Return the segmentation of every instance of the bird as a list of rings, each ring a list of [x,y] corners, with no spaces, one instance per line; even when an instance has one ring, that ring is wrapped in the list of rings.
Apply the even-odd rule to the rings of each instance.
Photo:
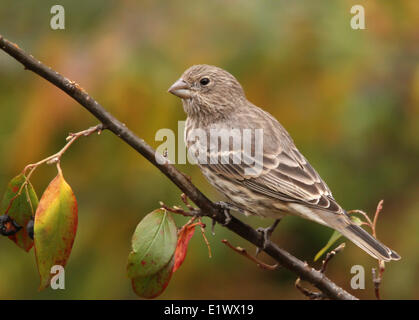
[[[294,215],[307,219],[336,230],[371,256],[381,261],[399,260],[401,257],[351,220],[349,215],[334,198],[330,189],[317,172],[297,148],[289,133],[272,115],[252,103],[247,99],[243,88],[237,79],[226,70],[212,65],[202,64],[190,66],[182,75],[167,91],[181,99],[184,110],[187,116],[184,133],[185,144],[209,183],[228,199],[228,202],[220,202],[226,209],[234,209],[247,215],[255,215],[265,218],[272,218],[276,221],[271,227],[257,230],[264,233],[264,247],[277,224],[285,215]],[[240,143],[235,143],[234,138],[241,135],[244,137],[247,130],[247,139],[242,139]],[[224,148],[220,150],[221,139],[225,139]]]

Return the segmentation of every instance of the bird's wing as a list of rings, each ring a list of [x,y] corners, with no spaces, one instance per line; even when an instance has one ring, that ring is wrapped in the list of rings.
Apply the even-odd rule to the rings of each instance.
[[[254,175],[247,174],[246,169],[250,167],[243,161],[239,164],[234,164],[234,159],[247,157],[242,150],[233,150],[229,152],[230,160],[226,165],[220,162],[213,164],[199,164],[207,167],[213,173],[243,186],[258,193],[284,202],[295,203],[314,209],[310,214],[304,213],[303,216],[337,230],[346,237],[369,254],[377,259],[387,261],[401,259],[398,254],[384,245],[360,227],[354,224],[346,213],[336,202],[326,184],[295,146],[289,134],[278,123],[274,126],[276,133],[268,132],[272,138],[263,155],[263,165],[260,174]],[[218,158],[222,154],[212,151],[210,158]],[[273,145],[272,141],[279,141]]]
[[[296,147],[292,139],[284,128],[269,114],[265,113],[264,118],[268,123],[264,123],[264,139],[268,145],[264,148],[260,174],[254,175],[247,175],[245,169],[250,166],[244,163],[236,164],[233,161],[236,156],[243,160],[246,156],[242,149],[230,150],[230,161],[225,164],[221,163],[205,165],[202,166],[210,166],[212,172],[225,178],[239,182],[244,186],[258,193],[287,202],[301,203],[307,206],[335,213],[344,213],[344,211],[333,198],[331,191],[318,174]],[[218,157],[213,151],[210,157]]]

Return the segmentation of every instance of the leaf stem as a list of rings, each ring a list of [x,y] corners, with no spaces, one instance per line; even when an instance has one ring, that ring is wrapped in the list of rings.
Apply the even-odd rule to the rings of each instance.
[[[67,143],[61,150],[54,154],[50,156],[35,163],[27,165],[23,170],[22,173],[25,178],[25,182],[23,182],[19,190],[15,196],[11,199],[9,205],[4,214],[7,214],[12,206],[15,199],[19,197],[25,188],[27,191],[27,186],[29,183],[30,178],[35,170],[41,165],[45,163],[50,164],[56,163],[58,171],[61,175],[61,168],[59,164],[60,160],[63,155],[76,140],[83,136],[87,137],[96,132],[101,133],[105,128],[103,124],[99,124],[85,130],[75,133],[70,133],[66,139]],[[28,174],[25,173],[29,170]]]

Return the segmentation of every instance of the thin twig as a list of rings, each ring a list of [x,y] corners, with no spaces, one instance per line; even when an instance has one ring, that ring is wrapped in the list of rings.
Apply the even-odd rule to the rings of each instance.
[[[66,139],[67,143],[61,150],[54,154],[33,164],[29,164],[24,168],[23,173],[26,177],[26,180],[30,180],[29,179],[35,169],[41,165],[45,163],[49,164],[53,164],[59,162],[64,154],[76,140],[83,136],[87,137],[96,132],[100,133],[104,128],[102,124],[98,124],[98,125],[91,127],[88,129],[75,133],[70,133]],[[26,176],[26,173],[29,169],[29,172]]]
[[[193,217],[198,216],[200,212],[199,210],[189,211],[185,211],[185,210],[181,208],[176,206],[170,207],[161,201],[160,200],[159,204],[161,208],[166,210],[170,212],[175,214],[179,214],[188,217]]]
[[[181,196],[182,201],[183,201],[186,206],[190,211],[194,211],[196,209],[191,205],[189,203],[188,198],[185,193],[182,193]]]
[[[373,280],[374,288],[375,295],[378,300],[381,300],[380,291],[380,287],[385,269],[385,262],[379,259],[378,276],[375,268],[372,269],[372,276]]]
[[[380,200],[377,206],[373,221],[372,226],[373,231],[373,235],[376,239],[376,229],[378,218],[380,213],[383,208],[383,204],[384,200]]]
[[[365,218],[367,222],[366,224],[372,229],[373,224],[370,218],[369,217],[364,211],[360,210],[351,210],[347,212],[349,213],[347,214],[352,214],[356,213],[360,214]]]
[[[328,298],[321,292],[311,291],[301,285],[301,279],[298,277],[295,282],[295,287],[306,296],[311,300],[322,300],[326,298]]]
[[[244,256],[256,264],[260,268],[272,271],[277,269],[279,265],[280,264],[270,265],[263,262],[257,258],[247,253],[247,252],[244,248],[240,247],[235,247],[228,242],[228,240],[224,239],[223,238],[222,243],[223,243],[230,248],[241,255]]]
[[[380,289],[385,269],[385,262],[382,260],[378,260],[378,276],[376,276],[376,273],[374,268],[372,269],[373,275],[373,279],[374,289],[375,295],[378,300],[381,300]],[[383,208],[383,204],[384,200],[380,200],[377,206],[372,225],[372,232],[374,237],[376,238],[377,231],[376,230],[377,223],[379,215]]]
[[[376,273],[376,268],[372,268],[372,275],[374,287],[374,292],[377,299],[378,300],[380,300],[380,293],[379,289],[381,281],[381,279],[379,279],[379,275],[378,277]]]
[[[202,222],[202,218],[200,214],[200,211],[195,208],[191,205],[190,205],[187,197],[183,192],[181,195],[181,201],[185,204],[189,211],[185,211],[185,210],[181,208],[176,206],[170,207],[166,205],[160,200],[160,204],[161,208],[173,213],[178,214],[185,216],[189,216],[193,217],[181,228],[189,227],[193,226],[194,227],[198,225],[200,226],[201,233],[205,243],[208,249],[209,258],[213,257],[212,256],[211,248],[208,240],[205,234],[205,229],[206,225]],[[197,218],[198,222],[194,224],[193,223]]]
[[[338,253],[342,251],[345,247],[345,243],[341,243],[340,245],[333,250],[327,253],[326,257],[325,258],[322,262],[322,266],[320,270],[321,273],[325,273],[327,266],[328,262]]]
[[[373,220],[373,222],[366,213],[361,210],[352,210],[347,213],[351,213],[349,214],[357,213],[361,214],[367,222],[362,222],[362,225],[366,225],[371,228],[373,237],[377,239],[377,233],[376,228],[379,215],[383,208],[383,204],[384,200],[380,200],[377,205]],[[381,300],[380,293],[380,286],[382,282],[383,276],[385,269],[385,262],[382,260],[378,260],[378,275],[375,268],[372,269],[372,273],[374,288],[375,295],[378,300]]]
[[[201,233],[205,243],[207,246],[208,250],[209,258],[212,258],[212,254],[211,247],[207,238],[205,234],[205,228],[206,226],[203,222],[202,224],[202,219],[200,216],[198,219],[200,223],[200,227]]]
[[[186,224],[182,226],[182,227],[178,232],[178,236],[184,229],[189,228],[194,228],[197,226],[199,226],[201,231],[202,236],[206,245],[208,249],[209,258],[213,257],[212,256],[211,248],[207,238],[206,239],[205,233],[205,229],[206,225],[202,222],[202,218],[196,215],[194,215]],[[198,222],[194,223],[195,220],[198,220]],[[168,209],[164,208],[162,208],[166,210]]]
[[[52,164],[60,162],[61,158],[64,154],[77,139],[83,136],[87,137],[97,131],[99,135],[104,128],[103,124],[98,124],[98,125],[91,127],[88,129],[75,133],[70,133],[66,140],[68,141],[62,149],[56,153],[50,156],[35,163],[27,165],[23,170],[22,173],[25,179],[15,196],[11,199],[7,208],[3,214],[8,214],[8,213],[12,206],[14,201],[21,195],[23,190],[26,189],[27,191],[27,185],[29,184],[31,176],[38,167],[43,164]],[[33,206],[29,200],[31,207]],[[25,173],[29,170],[28,174]],[[33,214],[33,207],[32,212]]]
[[[309,299],[318,300],[326,298],[326,296],[321,292],[312,291],[308,289],[303,287],[301,284],[301,279],[299,278],[298,277],[295,283],[296,288],[300,290],[303,294],[309,298]],[[319,271],[320,273],[324,274],[326,270],[328,264],[331,259],[338,253],[342,251],[345,247],[345,243],[343,243],[331,251],[327,253],[326,258],[322,261],[322,265]]]
[[[190,204],[187,195],[184,193],[181,194],[181,199],[182,201],[188,209],[190,211],[186,214],[192,214],[193,216],[194,217],[190,220],[192,221],[196,218],[198,218],[200,228],[202,236],[206,245],[207,245],[209,257],[210,259],[212,256],[211,248],[208,240],[205,234],[205,229],[206,225],[202,222],[202,217],[197,215],[197,210],[191,205]],[[182,214],[186,213],[185,211],[177,207],[173,207],[175,211],[176,211],[181,214]]]

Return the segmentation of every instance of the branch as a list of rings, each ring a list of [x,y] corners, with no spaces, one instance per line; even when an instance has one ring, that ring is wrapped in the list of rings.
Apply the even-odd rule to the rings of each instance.
[[[322,266],[320,270],[321,273],[325,273],[327,266],[330,260],[338,253],[342,251],[345,247],[345,243],[342,243],[336,248],[327,254],[325,258],[322,262]]]
[[[312,300],[321,300],[327,298],[327,296],[322,292],[315,292],[303,287],[301,284],[301,279],[299,278],[298,277],[295,283],[296,288],[302,292],[307,297]],[[322,262],[322,266],[320,270],[319,270],[323,275],[326,271],[326,269],[329,262],[336,254],[342,251],[345,247],[345,243],[343,243],[331,251],[327,253],[327,254],[325,258]]]
[[[129,145],[144,157],[164,174],[200,208],[201,214],[208,217],[221,224],[226,224],[224,210],[208,199],[200,190],[196,188],[186,176],[179,171],[142,139],[137,136],[121,122],[108,112],[81,87],[76,83],[64,77],[57,72],[46,66],[32,56],[26,53],[15,44],[8,41],[0,35],[0,48],[22,64],[25,68],[37,74],[65,92],[99,120],[105,128],[109,130]],[[273,243],[269,243],[264,250],[282,266],[292,271],[302,279],[311,283],[331,299],[357,299],[334,283],[320,272],[310,267],[302,261],[293,256]],[[263,236],[251,227],[232,216],[230,222],[224,226],[258,247],[263,247]]]

